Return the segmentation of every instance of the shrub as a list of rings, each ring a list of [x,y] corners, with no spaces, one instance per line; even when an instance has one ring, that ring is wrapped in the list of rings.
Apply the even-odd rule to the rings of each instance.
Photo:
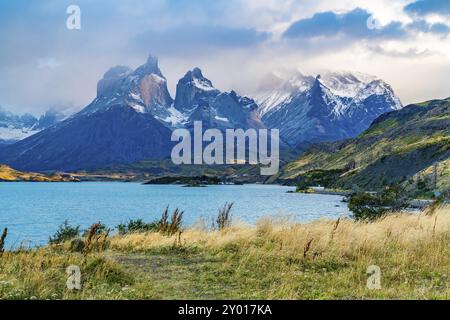
[[[99,251],[104,250],[107,245],[107,240],[109,233],[109,229],[105,229],[105,231],[100,231],[103,225],[99,222],[92,225],[88,230],[85,237],[83,252],[85,256],[90,252],[94,250]]]
[[[297,178],[297,191],[305,191],[310,187],[319,185],[323,186],[327,188],[336,187],[335,183],[339,177],[345,170],[340,170],[334,169],[336,170],[312,170],[305,173],[301,175]]]
[[[109,230],[106,225],[99,222],[99,223],[96,224],[95,233],[96,235],[100,235],[105,233],[109,233]],[[83,237],[87,237],[92,228],[92,225],[91,227],[85,230],[84,231],[82,235]]]
[[[158,231],[158,222],[146,223],[141,219],[137,219],[139,220],[129,220],[129,222],[125,224],[120,224],[117,226],[118,234],[123,235],[131,233],[136,233],[152,231]]]
[[[80,233],[80,226],[73,227],[69,225],[68,221],[66,219],[63,224],[59,226],[58,230],[56,232],[53,236],[49,238],[49,243],[52,244],[59,244],[72,239],[78,237]]]
[[[83,239],[79,238],[75,238],[66,243],[65,245],[65,249],[70,252],[75,252],[79,253],[83,252],[84,247],[84,243]]]
[[[407,200],[404,195],[405,193],[401,187],[397,186],[392,186],[380,193],[373,194],[365,192],[356,193],[351,196],[348,204],[349,210],[353,212],[355,219],[361,221],[372,221],[381,217],[390,212],[397,212],[407,207]]]
[[[159,220],[148,223],[145,222],[141,219],[134,220],[130,220],[127,224],[120,224],[116,227],[120,235],[125,235],[131,233],[158,232],[170,236],[179,232],[182,230],[182,224],[183,216],[184,212],[176,208],[169,217],[169,207],[166,207],[162,214],[161,218]]]

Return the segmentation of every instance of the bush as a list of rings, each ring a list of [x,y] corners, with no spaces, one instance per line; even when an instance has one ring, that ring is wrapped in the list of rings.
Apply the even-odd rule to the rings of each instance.
[[[149,223],[144,222],[143,219],[131,220],[126,224],[120,224],[116,227],[120,235],[125,235],[131,233],[154,232],[159,232],[166,235],[170,236],[177,233],[181,231],[182,225],[182,221],[184,212],[179,210],[177,207],[169,217],[169,206],[164,211],[160,219],[156,221]]]
[[[53,236],[49,238],[49,243],[52,244],[59,244],[64,242],[75,238],[79,236],[80,232],[80,226],[73,227],[69,225],[68,221],[66,219],[63,224],[59,226],[58,230],[56,232]]]
[[[110,230],[105,228],[103,230],[101,229],[105,226],[99,222],[92,225],[87,231],[85,235],[85,239],[84,243],[83,254],[86,256],[89,252],[94,251],[101,251],[105,250],[109,243],[108,238]]]
[[[158,222],[146,223],[141,219],[136,219],[138,220],[129,220],[129,222],[125,224],[120,224],[117,226],[118,234],[123,235],[131,233],[136,233],[152,231],[158,231]]]
[[[5,241],[7,234],[8,229],[6,228],[5,227],[0,238],[0,254],[4,252],[4,247]]]
[[[309,171],[301,175],[297,179],[297,191],[303,191],[307,190],[310,186],[316,186],[320,185],[326,187],[324,188],[329,188],[336,187],[335,183],[339,177],[345,170],[339,170],[315,170]]]
[[[84,243],[83,239],[79,238],[75,238],[71,240],[64,245],[66,250],[70,252],[75,252],[79,253],[83,252],[84,247]]]
[[[109,230],[106,225],[99,222],[97,228],[95,230],[95,235],[99,235],[107,233],[109,233]],[[84,237],[86,237],[89,233],[91,229],[92,228],[85,229],[82,235]]]
[[[349,210],[353,212],[355,219],[359,221],[372,221],[381,217],[390,212],[397,212],[407,207],[407,200],[404,195],[405,193],[401,187],[397,186],[392,186],[380,193],[373,194],[365,192],[356,193],[351,196],[348,204]]]

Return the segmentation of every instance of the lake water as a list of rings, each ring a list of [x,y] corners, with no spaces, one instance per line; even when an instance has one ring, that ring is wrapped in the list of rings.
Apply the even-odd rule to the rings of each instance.
[[[187,188],[176,185],[144,185],[137,183],[109,182],[85,182],[81,183],[0,183],[0,230],[8,226],[7,249],[21,244],[34,246],[46,244],[50,235],[54,234],[60,224],[66,220],[72,225],[80,225],[83,230],[99,220],[111,228],[130,219],[141,218],[149,222],[159,218],[167,204],[172,209],[179,208],[185,211],[184,217],[185,225],[193,224],[201,218],[211,221],[221,207],[227,202],[234,202],[232,213],[234,219],[253,224],[262,217],[279,216],[288,217],[296,221],[305,222],[321,218],[334,218],[349,214],[346,204],[341,202],[342,196],[286,193],[296,188],[272,185],[210,186],[203,188]]]

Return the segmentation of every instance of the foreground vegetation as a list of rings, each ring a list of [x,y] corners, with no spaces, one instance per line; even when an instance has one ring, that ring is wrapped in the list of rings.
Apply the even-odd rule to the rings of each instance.
[[[240,299],[385,299],[450,299],[450,209],[449,205],[418,214],[391,214],[369,223],[343,218],[336,221],[323,220],[305,224],[295,224],[287,221],[263,220],[254,227],[229,224],[231,204],[221,210],[214,228],[207,228],[202,223],[183,231],[180,225],[180,212],[172,214],[166,212],[158,223],[150,224],[131,222],[123,227],[121,235],[111,236],[99,223],[84,233],[84,237],[67,240],[62,236],[59,244],[56,237],[52,238],[54,244],[39,249],[0,253],[0,299],[180,299],[184,298],[203,299],[223,298]],[[81,290],[68,290],[66,268],[75,264],[81,268],[82,284]],[[381,268],[381,289],[371,290],[367,288],[367,268],[373,264]],[[74,229],[62,226],[74,234]],[[168,232],[170,224],[174,229]]]

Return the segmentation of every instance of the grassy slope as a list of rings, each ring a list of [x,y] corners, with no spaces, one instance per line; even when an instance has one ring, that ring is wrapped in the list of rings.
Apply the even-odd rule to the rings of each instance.
[[[450,299],[450,246],[450,207],[447,206],[430,215],[398,214],[370,224],[358,223],[343,218],[336,228],[336,222],[324,220],[306,224],[294,224],[282,222],[261,221],[256,228],[236,226],[222,232],[209,232],[198,230],[185,230],[181,237],[181,244],[177,243],[177,237],[165,237],[158,233],[138,234],[112,238],[109,249],[103,252],[92,253],[85,259],[81,254],[68,252],[65,246],[43,248],[31,251],[7,252],[0,256],[0,298],[75,299],[148,299],[191,298],[195,299],[226,298],[294,299],[355,298],[410,298]],[[70,292],[65,287],[66,280],[65,269],[71,264],[80,265],[84,286],[80,292]],[[369,265],[380,266],[382,274],[380,290],[369,290],[366,286],[367,277],[366,272]],[[305,249],[311,240],[309,251]]]
[[[438,167],[442,177],[441,181],[447,181],[446,185],[440,187],[450,187],[450,181],[447,174],[446,161],[450,155],[450,99],[432,101],[418,105],[411,105],[400,111],[383,115],[373,123],[371,127],[357,138],[342,142],[320,145],[307,152],[297,160],[284,167],[279,178],[284,179],[293,179],[311,170],[318,169],[329,170],[338,169],[342,170],[352,161],[356,161],[356,169],[346,172],[337,184],[341,187],[350,187],[354,184],[364,188],[381,188],[383,184],[400,182],[431,166],[435,162],[440,162],[444,165]]]
[[[63,177],[57,174],[50,175],[46,175],[38,173],[23,172],[15,170],[8,166],[4,165],[0,165],[0,181],[24,181],[47,182],[69,181],[73,181],[75,179],[68,177]]]

